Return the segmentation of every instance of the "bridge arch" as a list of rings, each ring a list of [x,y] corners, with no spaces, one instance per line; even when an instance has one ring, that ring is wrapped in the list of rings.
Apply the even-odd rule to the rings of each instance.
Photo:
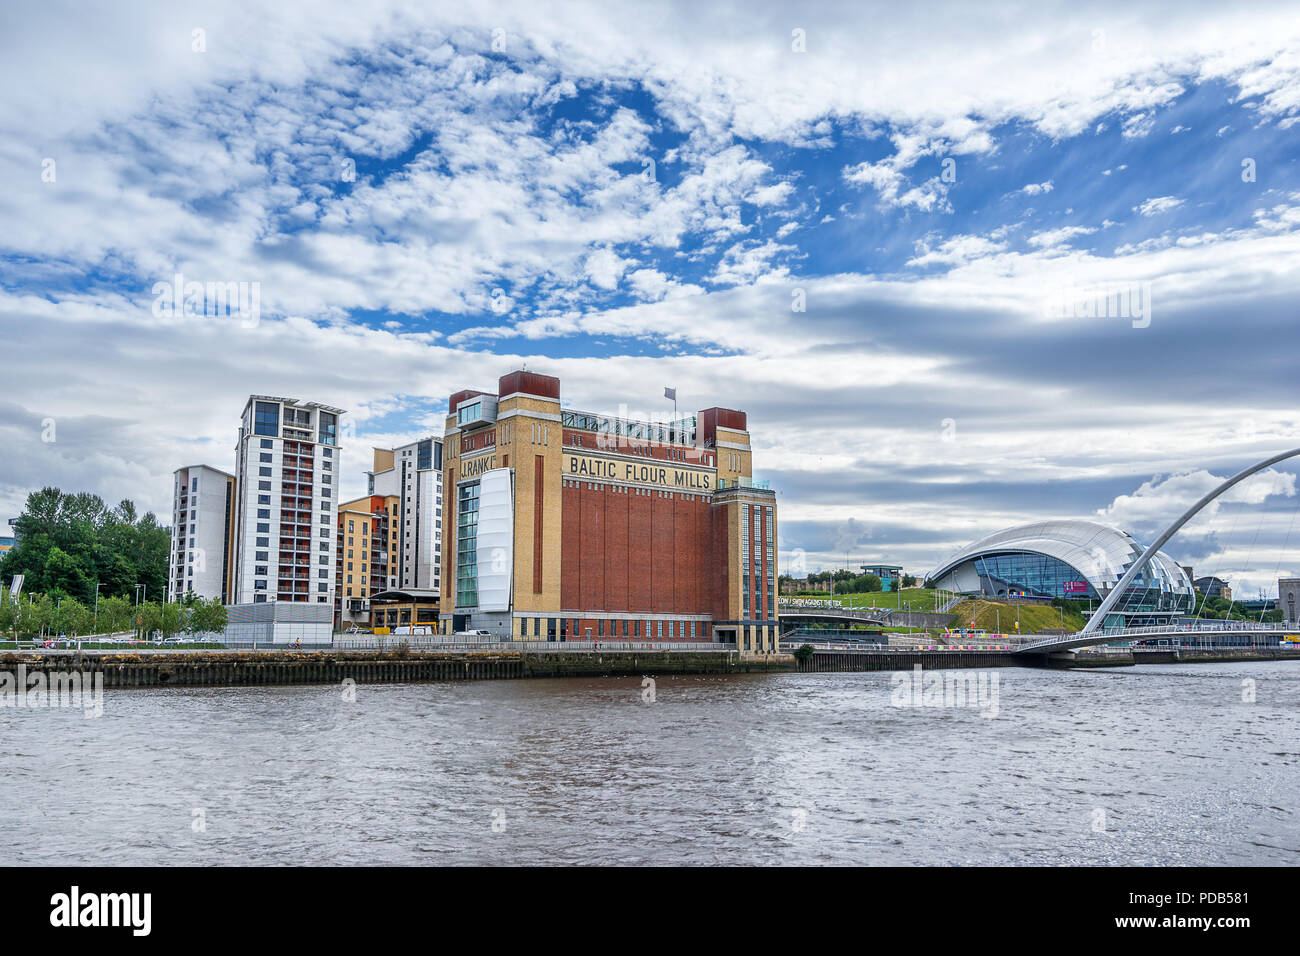
[[[1274,456],[1245,469],[1225,481],[1204,496],[1185,512],[1150,545],[1123,576],[1108,596],[1091,616],[1079,634],[1086,635],[1100,629],[1106,615],[1119,600],[1132,580],[1139,574],[1169,539],[1209,503],[1242,480],[1278,462],[1300,455],[1300,447]]]

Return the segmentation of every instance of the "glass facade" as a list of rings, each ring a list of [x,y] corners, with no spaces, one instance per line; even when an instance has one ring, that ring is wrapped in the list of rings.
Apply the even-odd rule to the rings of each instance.
[[[260,435],[279,436],[279,404],[259,401],[255,403],[254,426],[254,433]]]
[[[320,444],[333,446],[337,444],[337,415],[321,411],[319,415],[318,440]]]
[[[478,606],[477,575],[477,532],[479,505],[479,485],[477,481],[461,485],[458,492],[457,517],[456,605],[466,607]]]
[[[1081,572],[1063,561],[1045,554],[1024,552],[985,555],[975,558],[975,567],[980,577],[981,590],[992,596],[1021,596],[1096,599],[1100,596]]]
[[[562,427],[615,435],[631,441],[645,441],[655,443],[694,446],[697,427],[697,417],[693,415],[682,417],[674,421],[662,422],[636,421],[572,411],[566,411],[562,413]]]

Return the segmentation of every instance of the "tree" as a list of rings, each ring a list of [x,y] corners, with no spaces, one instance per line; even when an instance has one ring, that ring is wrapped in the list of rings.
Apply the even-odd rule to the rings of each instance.
[[[0,560],[0,578],[11,578],[15,574],[25,574],[27,590],[37,593],[68,594],[88,603],[94,600],[95,584],[99,583],[101,596],[132,597],[135,584],[145,584],[150,594],[165,594],[170,538],[170,529],[160,525],[153,513],[139,515],[133,503],[126,499],[110,510],[97,495],[84,493],[70,494],[51,487],[30,493],[15,526],[19,543]]]
[[[97,622],[95,626],[95,632],[103,634],[110,634],[130,630],[133,626],[132,606],[127,599],[120,597],[101,597],[98,603]]]
[[[210,600],[196,599],[192,605],[185,628],[186,632],[192,634],[211,632],[223,632],[227,625],[227,610],[220,600],[215,598]]]

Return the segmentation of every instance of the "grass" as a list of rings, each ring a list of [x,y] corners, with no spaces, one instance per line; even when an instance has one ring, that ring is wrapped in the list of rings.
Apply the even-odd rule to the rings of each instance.
[[[973,616],[975,627],[992,633],[1019,634],[1037,633],[1045,629],[1058,629],[1063,627],[1070,631],[1078,631],[1084,626],[1084,618],[1080,613],[1064,611],[1055,607],[1038,605],[1014,605],[979,599],[968,599],[952,608],[952,627],[970,627]],[[1019,612],[1020,630],[1016,630],[1017,611]]]
[[[878,608],[905,609],[910,602],[912,611],[933,612],[935,605],[934,590],[923,588],[906,588],[899,592],[873,592],[843,595],[825,593],[814,596],[808,595],[790,595],[785,599],[830,600],[840,607],[851,608],[869,608],[873,606]]]

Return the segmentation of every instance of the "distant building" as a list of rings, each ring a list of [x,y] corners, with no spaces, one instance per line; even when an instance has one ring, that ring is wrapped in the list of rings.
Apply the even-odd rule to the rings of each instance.
[[[16,518],[9,518],[7,525],[7,533],[0,534],[0,555],[12,549],[16,544]]]
[[[1194,580],[1195,589],[1209,598],[1221,598],[1227,601],[1232,601],[1232,590],[1230,584],[1227,580],[1214,576],[1204,576]]]
[[[1282,613],[1284,620],[1291,622],[1300,621],[1297,615],[1300,610],[1300,605],[1297,600],[1300,596],[1300,578],[1294,577],[1280,578],[1278,582],[1279,592],[1278,606]]]
[[[369,495],[384,498],[394,519],[392,528],[398,542],[383,583],[390,588],[409,588],[439,592],[441,583],[443,512],[443,443],[441,439],[430,437],[392,449],[373,449],[373,470],[368,473]],[[390,508],[395,502],[397,510],[393,513]]]
[[[892,591],[897,589],[902,576],[902,566],[879,564],[861,565],[864,574],[873,574],[880,578],[883,591]]]
[[[193,465],[175,470],[172,536],[169,563],[167,601],[178,601],[190,593],[204,599],[218,599],[227,604],[232,603],[234,556],[233,550],[236,480],[233,475],[206,465]]]
[[[1145,550],[1130,534],[1095,522],[1075,520],[1050,520],[1008,528],[985,537],[960,550],[927,575],[937,589],[991,597],[1025,597],[1046,601],[1057,597],[1099,602],[1109,595],[1127,569]],[[1126,590],[1126,595],[1108,615],[1105,626],[1135,626],[1166,623],[1191,611],[1196,603],[1193,585],[1181,566],[1159,551]]]
[[[398,545],[395,524],[398,508],[397,497],[369,496],[339,505],[335,561],[337,570],[335,583],[337,610],[335,622],[339,630],[346,630],[352,626],[369,626],[371,622],[370,598],[374,594],[389,589],[389,568],[395,564]]]

